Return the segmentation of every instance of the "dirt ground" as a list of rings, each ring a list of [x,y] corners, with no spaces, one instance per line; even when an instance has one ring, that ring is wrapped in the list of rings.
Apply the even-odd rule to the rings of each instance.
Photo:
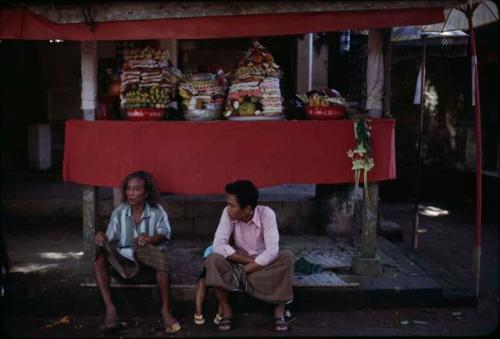
[[[183,328],[177,337],[217,337],[250,336],[254,337],[283,336],[429,336],[441,335],[446,336],[475,336],[491,334],[498,331],[499,298],[498,225],[494,223],[483,223],[483,245],[480,296],[477,307],[451,307],[380,309],[328,311],[317,311],[312,304],[310,311],[293,313],[290,319],[290,332],[283,334],[273,332],[272,314],[241,313],[236,314],[233,323],[233,329],[228,333],[219,332],[214,325],[210,322],[213,312],[208,311],[208,323],[203,326],[193,325],[191,314],[178,316]],[[472,288],[472,246],[474,234],[473,214],[471,208],[435,203],[423,204],[433,207],[432,211],[441,211],[440,216],[422,217],[421,228],[426,230],[419,238],[419,247],[416,254],[450,271],[467,286]],[[66,318],[61,316],[54,318],[47,317],[42,318],[28,317],[4,318],[3,331],[13,337],[55,337],[59,338],[78,337],[103,337],[96,329],[100,316],[70,315]],[[122,315],[123,327],[121,331],[103,335],[107,337],[151,337],[164,336],[158,317],[134,317]],[[398,246],[409,247],[411,243],[411,226],[412,204],[406,203],[382,203],[381,214],[383,218],[399,223],[403,228],[404,240]],[[61,248],[60,239],[54,238],[52,246]],[[70,235],[62,233],[61,237]],[[71,260],[67,257],[69,266]]]

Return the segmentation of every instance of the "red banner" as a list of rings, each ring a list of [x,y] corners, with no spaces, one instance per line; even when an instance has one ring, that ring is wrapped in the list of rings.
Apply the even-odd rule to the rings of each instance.
[[[436,23],[444,20],[442,6],[432,8],[396,9],[356,11],[340,11],[332,12],[273,14],[177,18],[146,20],[137,20],[104,22],[96,23],[93,32],[86,23],[68,24],[59,24],[49,21],[46,17],[34,14],[26,8],[0,9],[0,39],[41,40],[57,39],[83,41],[98,40],[181,39],[198,39],[285,35],[346,30],[351,29],[372,29],[399,26],[420,25]]]
[[[87,121],[75,120],[66,122],[64,165],[64,180],[88,185],[118,187],[125,176],[133,171],[141,169],[153,174],[162,192],[186,194],[211,194],[222,193],[226,183],[239,179],[251,179],[259,188],[289,183],[316,184],[354,183],[351,159],[347,155],[347,151],[355,147],[353,122],[349,120],[327,121],[276,121],[242,122],[219,121],[207,122],[169,122]],[[375,167],[368,174],[368,181],[380,181],[396,178],[395,153],[395,121],[391,119],[372,119],[369,123],[372,128],[372,144]]]

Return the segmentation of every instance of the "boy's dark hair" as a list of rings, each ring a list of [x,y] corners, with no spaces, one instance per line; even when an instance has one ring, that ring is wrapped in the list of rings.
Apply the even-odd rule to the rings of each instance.
[[[247,180],[238,180],[232,183],[228,183],[225,187],[225,191],[226,193],[235,195],[237,201],[241,208],[243,208],[249,204],[253,210],[257,206],[258,196],[259,194],[257,189],[251,181]]]
[[[144,188],[147,194],[146,202],[153,207],[157,207],[158,203],[158,193],[156,189],[156,186],[151,174],[144,171],[138,171],[131,173],[123,180],[122,185],[122,202],[127,202],[126,190],[129,180],[135,178],[143,180],[144,184]]]

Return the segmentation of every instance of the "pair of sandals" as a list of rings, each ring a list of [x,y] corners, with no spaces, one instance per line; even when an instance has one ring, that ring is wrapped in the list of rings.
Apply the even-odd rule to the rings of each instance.
[[[280,317],[282,318],[275,318],[274,327],[275,331],[278,332],[284,332],[288,331],[288,323],[284,317]],[[221,331],[227,331],[231,329],[231,318],[222,318],[217,328]]]
[[[196,314],[195,312],[194,317],[194,323],[197,325],[201,325],[205,324],[205,319],[203,315],[204,314]],[[216,315],[213,321],[213,322],[215,325],[219,325],[221,321],[224,318],[218,313],[216,313]]]
[[[221,331],[227,331],[231,329],[231,319],[227,317],[224,317],[218,313],[217,313],[213,321],[214,325],[218,325],[218,329]],[[200,325],[206,324],[205,323],[205,319],[203,315],[204,314],[194,314],[194,320],[195,324]]]

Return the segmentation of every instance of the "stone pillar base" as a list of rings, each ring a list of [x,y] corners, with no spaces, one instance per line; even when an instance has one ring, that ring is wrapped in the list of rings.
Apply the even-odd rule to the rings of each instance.
[[[369,258],[357,257],[352,259],[352,271],[357,275],[380,275],[382,270],[381,267],[381,261],[377,258]]]

